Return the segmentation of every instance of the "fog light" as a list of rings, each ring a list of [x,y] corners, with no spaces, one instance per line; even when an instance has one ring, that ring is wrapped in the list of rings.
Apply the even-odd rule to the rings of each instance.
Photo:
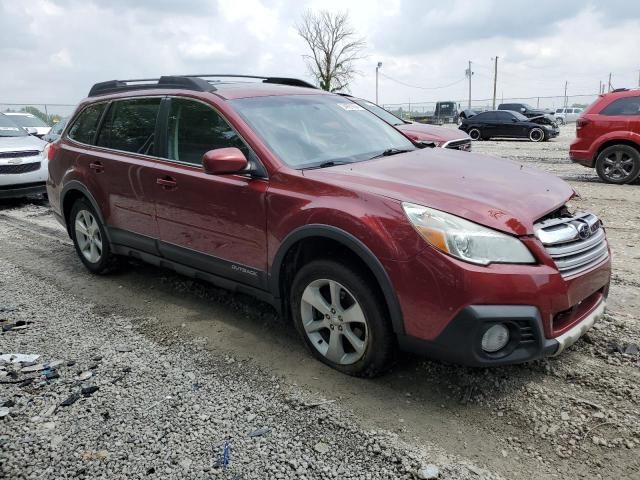
[[[492,353],[496,352],[503,348],[509,342],[509,330],[504,324],[496,324],[489,328],[483,335],[481,343],[482,348],[485,352]]]

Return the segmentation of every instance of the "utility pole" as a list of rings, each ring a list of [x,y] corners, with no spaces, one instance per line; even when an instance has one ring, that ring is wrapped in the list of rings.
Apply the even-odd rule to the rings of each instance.
[[[639,89],[640,87],[640,71],[639,69],[638,84]]]
[[[612,88],[611,79],[612,81],[612,74],[610,71],[608,79],[608,92],[611,92]]]
[[[599,86],[598,90],[599,94],[602,93],[602,81],[599,81]]]
[[[379,70],[382,66],[382,62],[378,62],[376,68],[376,96],[375,94],[376,100],[376,104],[378,104],[378,72]]]
[[[495,106],[496,100],[496,96],[497,78],[498,58],[498,56],[495,57],[494,77],[493,94],[493,98],[492,109],[495,110],[496,104]]]
[[[471,64],[472,66],[472,63],[469,59],[468,64],[467,74],[469,83],[468,84],[468,109],[471,109],[472,89],[472,73],[473,75]]]
[[[567,93],[568,81],[565,81],[564,94],[564,107],[566,110],[568,101],[567,97]]]

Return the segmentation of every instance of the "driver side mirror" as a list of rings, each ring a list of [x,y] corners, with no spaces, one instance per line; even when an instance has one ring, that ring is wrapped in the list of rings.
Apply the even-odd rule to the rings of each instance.
[[[526,112],[526,108],[522,107],[521,106],[520,110],[522,113]]]
[[[234,147],[230,147],[211,150],[206,152],[203,156],[202,163],[205,173],[216,175],[238,173],[246,169],[248,165],[248,161],[242,151]]]
[[[511,118],[512,122],[516,123],[514,122],[518,122],[518,119],[514,117]]]
[[[37,129],[34,127],[26,127],[25,129],[29,135],[37,135]]]

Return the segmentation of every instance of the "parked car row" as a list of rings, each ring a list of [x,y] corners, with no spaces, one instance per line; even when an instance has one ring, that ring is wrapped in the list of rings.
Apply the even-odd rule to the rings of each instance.
[[[262,298],[291,320],[311,353],[325,364],[350,375],[373,376],[388,368],[398,347],[462,364],[480,366],[512,364],[561,353],[603,316],[609,289],[611,265],[607,239],[599,219],[591,213],[570,211],[567,206],[575,191],[557,177],[501,159],[444,148],[448,140],[426,143],[414,124],[397,122],[365,101],[318,90],[296,79],[255,77],[254,83],[227,78],[178,76],[147,82],[112,81],[95,84],[58,139],[48,147],[49,173],[47,188],[52,211],[71,236],[81,262],[93,273],[102,274],[116,269],[122,258],[131,257]]]

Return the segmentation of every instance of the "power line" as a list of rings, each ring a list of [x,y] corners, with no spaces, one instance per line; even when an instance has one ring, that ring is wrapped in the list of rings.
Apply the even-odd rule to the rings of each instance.
[[[466,76],[461,79],[446,85],[434,87],[425,87],[408,84],[399,80],[393,78],[379,71],[379,75],[387,79],[407,87],[419,89],[424,90],[433,90],[446,88],[460,83],[466,81]]]

